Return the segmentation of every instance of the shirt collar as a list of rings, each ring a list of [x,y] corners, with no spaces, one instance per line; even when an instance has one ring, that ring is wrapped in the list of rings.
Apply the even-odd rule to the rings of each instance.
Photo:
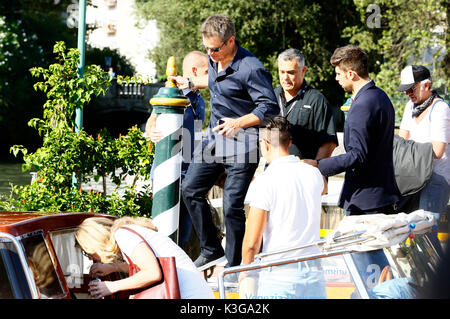
[[[303,82],[300,88],[295,97],[288,102],[286,102],[286,100],[284,96],[284,92],[282,86],[280,86],[281,89],[279,94],[284,105],[285,106],[292,103],[293,102],[300,99],[301,98],[303,98],[304,93],[309,89],[309,85],[306,80],[303,80]]]
[[[294,161],[299,161],[297,157],[293,155],[286,155],[288,156],[284,156],[276,158],[272,160],[269,166],[281,164]]]
[[[234,71],[237,71],[239,68],[239,66],[243,56],[245,55],[244,52],[244,50],[240,45],[239,41],[235,40],[235,42],[238,48],[236,53],[232,61],[227,67],[227,69],[230,68]],[[217,66],[218,62],[214,62],[209,56],[209,60],[214,70],[217,70]]]
[[[361,87],[360,86],[359,90],[354,92],[352,96],[352,101],[354,101],[357,97],[359,94],[359,93],[364,91],[370,87],[375,85],[374,81],[372,80],[370,80],[370,81]]]

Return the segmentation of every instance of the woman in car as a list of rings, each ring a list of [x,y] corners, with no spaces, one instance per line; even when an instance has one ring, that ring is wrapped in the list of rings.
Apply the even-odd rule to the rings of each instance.
[[[101,298],[122,291],[144,288],[161,280],[162,273],[156,257],[162,257],[175,256],[180,293],[182,299],[198,298],[202,299],[215,298],[211,289],[186,253],[168,237],[157,232],[157,228],[153,224],[150,219],[140,217],[136,218],[124,217],[114,221],[110,219],[101,217],[93,217],[85,220],[79,227],[75,235],[77,241],[83,250],[95,262],[90,269],[90,276],[105,276],[114,272],[123,272],[128,273],[128,264],[122,255],[126,255],[141,271],[127,278],[114,281],[99,281],[90,283],[89,291],[94,298]],[[139,236],[132,232],[122,227],[130,228],[141,236]],[[143,243],[144,238],[147,243]]]

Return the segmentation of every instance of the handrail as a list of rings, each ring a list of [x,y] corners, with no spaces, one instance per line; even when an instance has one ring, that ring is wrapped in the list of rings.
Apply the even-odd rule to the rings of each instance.
[[[280,259],[263,262],[259,261],[256,261],[250,264],[231,267],[223,269],[218,275],[219,298],[224,299],[225,297],[224,280],[224,276],[233,273],[237,273],[245,271],[254,270],[276,266],[284,265],[294,263],[326,257],[329,257],[352,252],[351,250],[347,249],[341,249],[343,250],[338,250],[326,252],[315,254],[306,255],[299,257],[284,258]]]
[[[359,243],[371,239],[370,237],[362,237],[354,239],[349,241],[344,241],[362,235],[366,231],[361,231],[350,234],[344,235],[333,238],[333,242],[327,244],[327,240],[323,239],[315,242],[294,247],[282,249],[275,251],[257,254],[255,257],[256,261],[260,260],[265,257],[279,254],[307,248],[315,246],[322,246],[320,245],[326,246],[321,248],[323,250],[327,249],[328,250],[334,249],[341,246],[345,245]]]
[[[28,265],[26,261],[26,256],[25,256],[23,251],[21,248],[19,241],[15,237],[10,234],[2,232],[0,232],[0,238],[6,238],[10,240],[14,245],[16,249],[23,268],[26,279],[31,291],[32,297],[34,299],[39,299],[39,296],[37,288],[34,281],[34,276],[32,275]]]

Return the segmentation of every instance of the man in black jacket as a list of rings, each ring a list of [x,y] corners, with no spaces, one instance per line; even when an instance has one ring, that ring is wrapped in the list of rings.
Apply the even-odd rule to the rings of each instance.
[[[369,76],[368,71],[368,58],[365,52],[358,47],[350,45],[336,49],[330,61],[335,68],[337,82],[348,92],[352,92],[352,103],[344,127],[344,146],[347,153],[316,161],[308,160],[307,162],[318,167],[324,176],[330,176],[345,172],[345,179],[339,201],[339,206],[345,209],[348,215],[357,215],[382,213],[386,214],[395,213],[395,205],[399,198],[399,193],[396,183],[394,172],[393,160],[394,110],[391,102],[385,92],[376,86]]]

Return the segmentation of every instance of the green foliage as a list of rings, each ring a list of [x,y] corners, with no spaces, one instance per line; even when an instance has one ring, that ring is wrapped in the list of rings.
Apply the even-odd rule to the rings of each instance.
[[[335,48],[345,44],[340,35],[343,29],[358,22],[359,18],[353,14],[355,6],[351,0],[333,1],[281,0],[277,1],[263,0],[256,1],[222,0],[211,1],[207,0],[156,0],[144,1],[137,1],[138,12],[143,20],[155,19],[161,32],[160,43],[150,54],[149,58],[156,63],[158,74],[164,74],[167,58],[173,54],[178,62],[182,60],[185,54],[193,50],[202,50],[202,41],[199,30],[202,23],[211,14],[227,14],[232,18],[236,26],[237,38],[241,45],[258,57],[272,74],[274,86],[279,85],[276,61],[278,54],[288,48],[293,47],[302,50],[306,58],[307,68],[306,79],[314,86],[323,91],[329,100],[337,107],[342,105],[344,93],[334,79],[334,70],[328,61]],[[181,70],[180,62],[177,69]]]
[[[403,114],[404,106],[408,99],[403,93],[394,90],[399,84],[401,70],[409,64],[421,64],[429,67],[432,73],[435,88],[441,88],[441,94],[450,86],[448,51],[446,54],[446,42],[448,38],[448,1],[430,1],[416,0],[412,1],[400,0],[385,0],[376,2],[379,8],[379,26],[370,25],[377,12],[368,10],[368,6],[374,2],[370,0],[354,0],[361,22],[345,29],[343,35],[349,39],[350,43],[356,44],[366,50],[371,58],[371,75],[379,87],[383,88],[390,97],[396,110],[396,122],[399,123]]]
[[[119,64],[120,66],[121,75],[128,76],[133,76],[136,71],[134,67],[130,61],[126,58],[121,55],[120,54],[117,49],[104,48],[100,49],[98,48],[88,47],[86,50],[86,64],[95,64],[101,66],[105,66],[102,68],[106,71],[108,71],[105,64],[105,57],[111,57],[111,65],[116,72]]]
[[[41,116],[41,106],[44,100],[42,95],[30,90],[34,81],[29,71],[32,66],[40,65],[47,67],[52,59],[52,47],[56,41],[64,41],[70,46],[76,46],[76,29],[69,29],[61,15],[66,9],[71,0],[62,0],[57,3],[52,0],[37,1],[33,0],[1,0],[0,5],[0,125],[2,132],[0,139],[0,156],[4,159],[9,156],[8,151],[11,144],[22,144],[34,149],[41,143],[36,131],[27,126],[27,122],[32,118]]]
[[[21,145],[15,145],[11,149],[14,155],[23,154],[24,162],[23,171],[36,169],[38,177],[30,185],[20,186],[12,186],[12,193],[0,206],[9,210],[22,211],[38,210],[43,211],[88,211],[114,214],[119,216],[130,215],[150,216],[152,201],[151,190],[137,191],[136,184],[137,176],[149,179],[154,153],[153,145],[145,139],[141,131],[136,127],[130,128],[127,135],[113,139],[105,129],[96,136],[89,136],[85,131],[76,129],[74,118],[75,110],[89,103],[92,97],[104,94],[111,82],[105,71],[95,64],[85,67],[84,77],[77,77],[77,67],[80,55],[77,49],[66,49],[64,42],[57,42],[54,47],[57,63],[52,64],[46,69],[41,67],[31,68],[32,76],[43,78],[44,81],[35,83],[34,88],[45,93],[47,100],[43,106],[43,119],[35,118],[30,121],[29,125],[35,128],[43,139],[43,146],[31,153]],[[87,182],[93,177],[96,182],[103,181],[103,193],[71,187],[74,172],[77,186]],[[128,174],[136,177],[132,184],[125,186],[125,194],[120,197],[117,189]],[[107,194],[105,181],[108,176],[116,186],[116,190],[111,194]]]

